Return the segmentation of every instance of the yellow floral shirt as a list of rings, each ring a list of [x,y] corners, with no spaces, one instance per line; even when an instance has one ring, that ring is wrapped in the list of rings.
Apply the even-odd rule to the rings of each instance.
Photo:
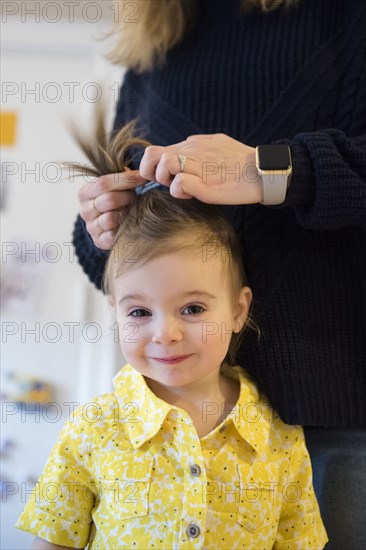
[[[187,412],[161,400],[150,390],[142,376],[127,364],[114,379],[115,392],[101,396],[94,401],[78,408],[63,429],[40,478],[16,526],[55,544],[77,548],[102,549],[252,549],[322,549],[328,540],[320,515],[312,484],[312,469],[301,426],[285,425],[259,394],[255,385],[240,367],[230,367],[224,374],[240,381],[240,395],[236,406],[219,426],[200,439]],[[217,411],[217,404],[208,402],[202,406],[203,421]]]

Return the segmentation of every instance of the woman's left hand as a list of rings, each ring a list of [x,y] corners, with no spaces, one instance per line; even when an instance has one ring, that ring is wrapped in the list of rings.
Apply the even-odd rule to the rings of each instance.
[[[170,187],[170,194],[177,198],[188,199],[194,197],[203,202],[213,204],[230,205],[260,203],[263,199],[262,180],[258,175],[255,164],[255,148],[250,147],[224,134],[220,133],[209,135],[192,135],[182,142],[168,146],[150,146],[146,148],[140,164],[139,171],[142,177]],[[182,172],[178,155],[186,155],[186,160]]]

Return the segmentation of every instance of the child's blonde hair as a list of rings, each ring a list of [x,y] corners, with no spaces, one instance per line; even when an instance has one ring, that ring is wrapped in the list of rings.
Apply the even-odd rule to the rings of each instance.
[[[204,262],[215,256],[222,261],[222,272],[229,289],[233,301],[238,298],[240,290],[247,282],[242,260],[242,247],[238,236],[230,222],[215,206],[202,203],[195,199],[178,199],[161,190],[152,189],[139,197],[126,209],[106,265],[103,282],[104,292],[108,295],[112,294],[114,278],[159,256],[171,253],[190,252],[197,254]],[[80,165],[67,164],[79,173],[97,176],[125,171],[132,158],[131,149],[147,146],[151,144],[135,135],[135,121],[130,122],[114,135],[106,135],[103,112],[98,112],[94,132],[88,138],[82,135],[74,128],[74,136],[91,163],[81,169]],[[227,361],[233,364],[246,326],[257,329],[249,314],[247,321],[240,333],[233,334],[228,351]]]
[[[141,73],[163,63],[166,57],[167,51],[183,39],[186,33],[192,29],[197,18],[197,8],[200,0],[136,0],[132,3],[128,0],[119,0],[117,13],[115,13],[115,26],[111,33],[116,35],[116,41],[109,57],[111,61]],[[265,13],[270,12],[281,7],[287,8],[297,5],[299,0],[242,0],[238,1],[238,16],[254,9],[258,9]]]

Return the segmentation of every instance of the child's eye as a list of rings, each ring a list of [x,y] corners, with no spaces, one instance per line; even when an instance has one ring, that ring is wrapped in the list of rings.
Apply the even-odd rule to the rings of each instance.
[[[198,315],[204,312],[206,310],[202,306],[195,304],[184,307],[183,314],[192,315]]]
[[[150,312],[149,311],[145,309],[140,308],[132,311],[128,314],[128,316],[137,317],[143,317],[150,316]]]

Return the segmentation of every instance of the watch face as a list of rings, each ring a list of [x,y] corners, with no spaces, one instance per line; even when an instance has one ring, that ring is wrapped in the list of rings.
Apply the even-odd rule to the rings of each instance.
[[[258,147],[258,165],[261,170],[288,170],[291,164],[290,151],[288,145],[274,144],[268,145],[262,145]]]

